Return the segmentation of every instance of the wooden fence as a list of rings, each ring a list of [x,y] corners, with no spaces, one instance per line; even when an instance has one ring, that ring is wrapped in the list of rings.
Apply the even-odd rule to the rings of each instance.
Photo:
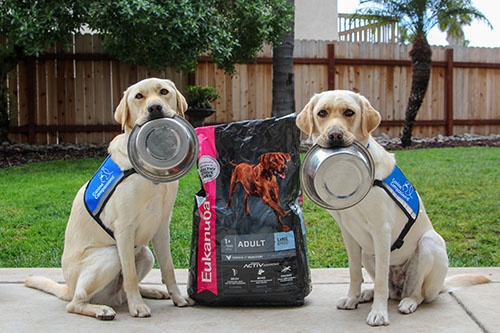
[[[13,121],[11,138],[15,141],[37,143],[90,142],[107,142],[120,131],[112,115],[123,91],[131,84],[143,78],[154,76],[171,78],[183,93],[188,83],[213,86],[221,96],[214,104],[217,112],[206,121],[211,124],[270,117],[272,97],[272,50],[266,47],[254,64],[238,64],[235,76],[227,76],[206,58],[201,58],[194,74],[177,73],[169,69],[159,73],[116,61],[103,54],[99,40],[94,36],[87,35],[76,38],[75,52],[71,54],[52,51],[36,59],[29,58],[19,64],[17,70],[9,76],[9,86],[16,105],[11,110]],[[385,132],[392,138],[400,135],[411,82],[411,69],[408,54],[410,45],[340,42],[296,41],[294,52],[296,111],[300,111],[314,93],[330,89],[346,89],[359,92],[367,97],[382,116],[383,122],[377,133]],[[433,47],[433,68],[428,90],[415,124],[414,135],[422,137],[468,133],[484,134],[500,133],[500,49]]]

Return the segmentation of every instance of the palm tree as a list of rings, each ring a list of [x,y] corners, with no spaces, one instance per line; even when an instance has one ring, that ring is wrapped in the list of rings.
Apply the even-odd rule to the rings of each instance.
[[[409,99],[405,114],[405,120],[403,132],[401,138],[402,146],[407,147],[411,145],[413,124],[426,92],[431,72],[431,61],[432,51],[426,37],[428,32],[437,24],[441,29],[445,29],[452,35],[457,33],[456,24],[467,24],[472,19],[484,20],[491,28],[490,21],[472,5],[471,0],[361,0],[360,5],[366,6],[359,9],[353,17],[359,17],[375,19],[378,27],[397,21],[402,31],[402,37],[408,37],[413,44],[409,53],[412,65],[412,80]]]

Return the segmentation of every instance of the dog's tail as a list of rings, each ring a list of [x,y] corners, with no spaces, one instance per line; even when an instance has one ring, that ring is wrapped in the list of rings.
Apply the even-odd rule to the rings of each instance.
[[[482,284],[490,283],[492,281],[485,276],[478,274],[458,274],[449,277],[445,279],[443,287],[440,292],[454,292],[461,289],[475,285]]]
[[[230,160],[229,155],[227,158],[228,163],[234,166],[235,166],[239,165],[235,163]]]
[[[67,286],[68,285],[60,284],[48,278],[41,276],[31,276],[25,280],[25,286],[28,287],[40,290],[53,295],[63,300],[67,301],[71,301],[72,297],[69,293],[69,290]]]

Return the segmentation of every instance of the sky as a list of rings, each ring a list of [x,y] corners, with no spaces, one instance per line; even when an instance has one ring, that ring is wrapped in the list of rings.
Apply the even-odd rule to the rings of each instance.
[[[487,24],[477,20],[472,22],[470,26],[465,26],[464,29],[465,39],[470,41],[469,47],[500,47],[500,10],[498,0],[472,0],[472,4],[488,19],[493,26],[493,30],[489,28]],[[431,45],[448,45],[446,38],[446,33],[442,33],[438,27],[434,27],[428,34],[428,40]],[[353,13],[356,9],[359,3],[359,0],[337,0],[338,13]]]

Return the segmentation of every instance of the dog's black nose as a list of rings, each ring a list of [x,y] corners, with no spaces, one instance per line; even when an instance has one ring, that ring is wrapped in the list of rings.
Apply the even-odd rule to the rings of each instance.
[[[147,108],[148,112],[153,113],[157,113],[162,112],[163,108],[162,104],[158,103],[152,103],[147,106]]]
[[[328,131],[328,138],[330,142],[338,142],[343,140],[344,135],[344,131],[340,129],[336,128],[334,128]]]

